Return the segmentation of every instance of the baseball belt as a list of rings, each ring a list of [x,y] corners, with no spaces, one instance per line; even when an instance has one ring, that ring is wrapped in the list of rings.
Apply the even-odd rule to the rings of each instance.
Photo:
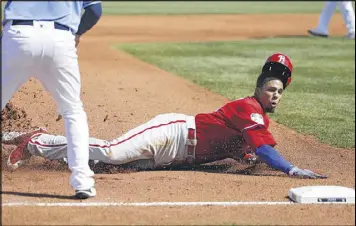
[[[24,25],[33,26],[34,24],[33,20],[13,20],[12,23],[13,26],[20,25]],[[70,28],[64,25],[60,24],[56,22],[54,22],[54,28],[60,30],[64,30],[69,31],[70,29]]]
[[[187,158],[186,156],[185,162],[188,164],[194,164],[195,160],[195,149],[197,144],[196,135],[196,130],[191,128],[188,129],[187,146]]]

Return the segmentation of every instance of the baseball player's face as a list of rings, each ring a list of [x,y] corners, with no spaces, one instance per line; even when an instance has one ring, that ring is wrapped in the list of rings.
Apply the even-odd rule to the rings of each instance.
[[[280,79],[275,79],[267,82],[261,87],[259,91],[258,98],[263,107],[265,111],[266,112],[273,113],[275,110],[281,99],[283,91],[283,84]]]

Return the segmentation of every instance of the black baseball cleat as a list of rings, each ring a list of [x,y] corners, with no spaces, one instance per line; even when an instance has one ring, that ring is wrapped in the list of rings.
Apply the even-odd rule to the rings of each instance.
[[[355,37],[355,33],[349,33],[344,37],[348,39],[353,39],[354,41]]]
[[[309,29],[308,32],[308,33],[312,35],[312,36],[321,37],[327,38],[329,36],[326,34],[319,33],[313,30]]]
[[[87,199],[91,197],[95,197],[96,195],[96,189],[93,187],[85,190],[76,190],[75,193],[75,198],[80,199]]]

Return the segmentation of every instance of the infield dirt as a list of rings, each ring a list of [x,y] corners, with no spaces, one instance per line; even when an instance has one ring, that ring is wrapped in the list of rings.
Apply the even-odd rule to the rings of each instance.
[[[110,45],[122,42],[157,42],[233,40],[266,37],[307,35],[306,30],[313,27],[318,19],[318,15],[282,15],[229,15],[175,16],[105,16],[96,27],[83,38],[79,47],[79,58],[82,75],[82,97],[88,117],[91,136],[106,139],[115,138],[130,129],[161,113],[175,112],[193,115],[200,112],[209,112],[226,103],[228,99],[191,83],[181,78],[139,60],[115,49]],[[111,174],[100,173],[96,175],[98,196],[85,202],[152,202],[165,201],[169,202],[188,201],[287,201],[287,191],[292,187],[311,185],[339,185],[355,188],[355,150],[333,148],[317,142],[314,138],[302,135],[277,123],[271,122],[271,130],[278,143],[278,150],[295,164],[325,173],[330,177],[325,180],[303,180],[293,179],[272,171],[265,170],[262,176],[255,176],[206,171],[172,171],[126,172]],[[339,206],[296,205],[292,206],[195,207],[123,207],[2,207],[2,221],[3,225],[20,224],[59,224],[63,225],[76,224],[195,224],[274,224],[297,225],[352,225],[355,221],[355,206]],[[2,165],[2,202],[74,202],[69,197],[74,194],[69,184],[69,170],[57,163],[33,157],[27,165],[14,172],[10,172]],[[63,120],[57,118],[55,103],[37,80],[32,79],[19,90],[11,101],[13,106],[2,114],[7,118],[3,124],[3,130],[27,130],[34,126],[47,127],[51,133],[64,134]],[[341,15],[334,15],[329,32],[333,35],[342,35],[346,33]],[[15,147],[3,145],[2,150],[3,163],[9,151]]]

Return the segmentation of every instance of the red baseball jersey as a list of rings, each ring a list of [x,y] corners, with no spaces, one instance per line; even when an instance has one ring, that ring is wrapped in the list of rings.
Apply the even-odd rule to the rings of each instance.
[[[264,144],[273,146],[277,144],[272,135],[268,130],[269,124],[269,118],[264,112],[262,107],[258,101],[253,97],[246,97],[228,103],[214,112],[213,113],[199,114],[195,116],[197,144],[196,149],[196,161],[201,163],[213,161],[226,158],[230,158],[242,153],[248,146],[253,150]]]

